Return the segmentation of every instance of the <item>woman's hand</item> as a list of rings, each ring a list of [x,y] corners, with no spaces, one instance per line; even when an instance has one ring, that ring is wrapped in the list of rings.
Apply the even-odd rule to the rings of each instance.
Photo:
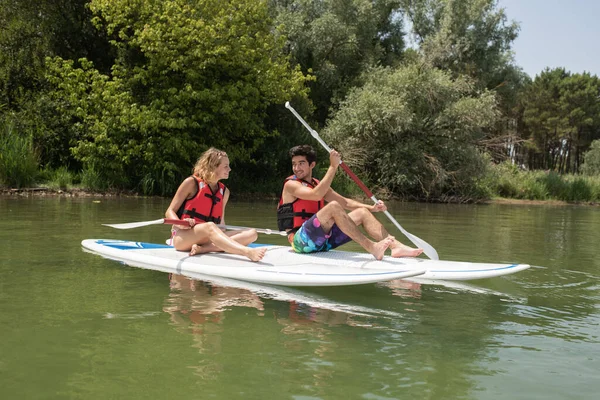
[[[196,223],[194,218],[186,218],[181,221],[187,221],[188,223],[189,224],[179,225],[175,225],[180,229],[190,229],[194,227]]]

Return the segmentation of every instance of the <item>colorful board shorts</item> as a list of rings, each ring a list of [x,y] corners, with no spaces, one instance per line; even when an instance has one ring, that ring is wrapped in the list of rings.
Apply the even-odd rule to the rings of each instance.
[[[331,230],[328,235],[323,230],[320,222],[315,214],[303,224],[293,236],[290,242],[294,251],[298,253],[310,253],[330,250],[340,246],[352,240],[352,239],[342,232],[336,224],[333,225]]]

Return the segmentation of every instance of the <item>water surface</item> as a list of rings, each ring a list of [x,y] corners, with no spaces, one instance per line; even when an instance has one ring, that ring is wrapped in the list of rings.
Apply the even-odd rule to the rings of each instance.
[[[0,197],[0,330],[0,396],[5,399],[210,398],[214,399],[593,399],[599,390],[600,262],[597,257],[600,238],[600,211],[597,207],[526,205],[439,205],[408,203],[390,204],[390,211],[405,229],[431,243],[444,260],[530,263],[533,268],[510,276],[466,283],[422,285],[404,281],[349,287],[307,289],[263,286],[223,280],[210,282],[131,267],[84,252],[79,244],[86,237],[161,242],[169,236],[167,226],[152,226],[130,230],[116,230],[100,224],[160,219],[170,199],[98,198],[28,198]],[[227,224],[276,229],[275,203],[232,201],[227,210]],[[285,244],[285,237],[260,235],[262,243]],[[381,214],[387,228],[408,243]],[[362,250],[350,243],[345,250]]]

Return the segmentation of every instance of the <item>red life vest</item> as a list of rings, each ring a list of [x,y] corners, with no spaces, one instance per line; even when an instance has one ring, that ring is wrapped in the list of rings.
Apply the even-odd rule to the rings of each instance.
[[[291,230],[294,232],[300,228],[303,223],[319,211],[324,205],[324,200],[313,201],[300,199],[298,198],[290,203],[283,203],[283,195],[282,195],[278,205],[277,214],[278,230]],[[311,182],[300,180],[294,175],[292,175],[285,179],[284,185],[290,180],[300,181],[302,185],[313,188],[320,182],[318,180],[313,178]]]
[[[194,177],[198,184],[198,189],[195,195],[190,199],[186,199],[178,211],[177,214],[180,219],[189,218],[194,218],[197,223],[212,222],[220,224],[223,213],[223,201],[226,188],[224,184],[219,181],[216,193],[213,193],[209,185],[201,179]]]

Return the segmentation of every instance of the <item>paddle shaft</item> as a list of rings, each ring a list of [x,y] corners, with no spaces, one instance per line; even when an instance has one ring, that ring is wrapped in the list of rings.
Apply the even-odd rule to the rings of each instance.
[[[331,153],[332,149],[324,142],[316,131],[311,128],[308,124],[287,101],[285,107],[289,109],[319,143],[325,148],[327,152]],[[369,189],[351,170],[342,160],[339,164],[342,168],[359,187],[366,193],[369,198],[373,198],[373,193]]]
[[[131,229],[150,225],[161,224],[184,225],[190,226],[190,222],[186,220],[172,219],[168,219],[160,219],[149,221],[119,224],[104,224],[102,225],[118,229]],[[218,225],[221,228],[229,230],[244,230],[255,229],[258,233],[271,234],[275,234],[283,236],[287,236],[287,233],[283,231],[279,231],[268,229],[245,227],[240,226],[224,225]]]
[[[245,227],[241,226],[225,225],[218,224],[219,227],[229,230],[246,230],[255,229],[259,233],[271,234],[275,234],[283,236],[287,236],[287,233],[283,231],[278,231],[269,229],[255,228]],[[187,220],[169,219],[164,219],[164,224],[185,225],[190,225]]]
[[[405,230],[388,211],[384,211],[384,213],[393,224],[414,244],[422,248],[424,253],[431,259],[436,260],[440,260],[437,252],[433,247],[423,240]],[[350,169],[342,160],[339,164],[342,168],[350,177],[365,193],[375,204],[379,201],[368,188]],[[287,101],[285,107],[289,109],[319,143],[330,153],[332,150],[322,139],[316,131],[311,128],[308,124]]]

